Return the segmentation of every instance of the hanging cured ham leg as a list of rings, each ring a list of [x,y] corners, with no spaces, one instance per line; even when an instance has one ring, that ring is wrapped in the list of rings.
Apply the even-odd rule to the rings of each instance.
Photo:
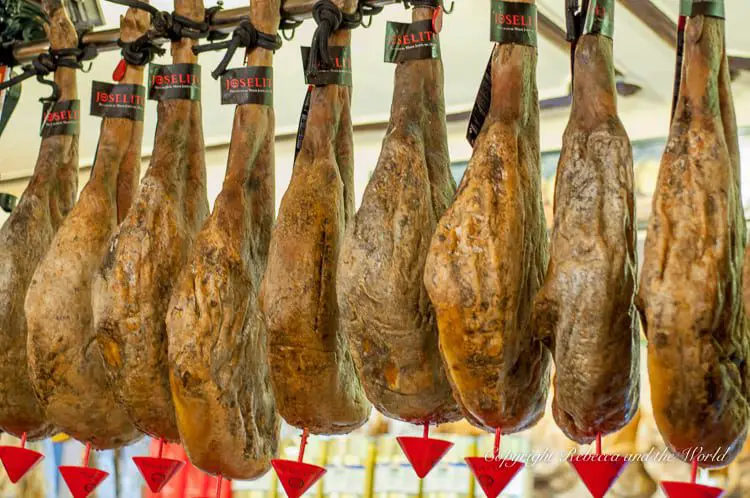
[[[279,411],[287,422],[316,434],[345,434],[362,425],[370,414],[370,407],[356,374],[346,339],[340,329],[335,282],[340,244],[347,221],[353,216],[352,133],[350,111],[351,88],[340,84],[316,86],[312,91],[306,131],[295,164],[290,184],[282,199],[277,222],[271,237],[268,265],[261,287],[260,302],[268,328],[271,377]],[[349,47],[351,34],[346,29],[331,34],[329,41],[331,47]],[[336,6],[349,15],[356,10],[356,1],[338,0]]]
[[[530,330],[531,301],[541,285],[547,259],[546,227],[541,198],[539,142],[539,109],[536,85],[536,47],[506,42],[494,47],[491,62],[491,99],[486,119],[476,140],[472,157],[453,204],[440,219],[430,247],[425,266],[425,285],[437,314],[440,348],[456,399],[469,422],[494,432],[497,427],[505,434],[531,427],[543,414],[549,379],[549,355]]]
[[[92,319],[91,286],[95,273],[101,265],[109,244],[109,239],[120,221],[118,212],[127,213],[139,177],[143,123],[125,118],[105,118],[102,124],[96,157],[90,179],[82,192],[79,200],[55,237],[49,251],[35,273],[26,298],[26,311],[29,328],[29,365],[33,383],[50,420],[66,433],[99,449],[123,446],[141,436],[122,409],[117,405],[106,382],[100,349],[95,340]],[[144,34],[149,25],[149,14],[130,9],[121,23],[123,41],[130,42]],[[142,85],[144,66],[128,66],[122,84]]]
[[[653,408],[657,425],[669,449],[684,460],[717,452],[723,459],[704,458],[699,464],[705,467],[726,466],[740,452],[746,439],[750,413],[748,361],[750,357],[748,326],[744,315],[740,286],[745,238],[745,225],[740,197],[737,135],[726,61],[724,20],[698,13],[687,21],[682,79],[668,142],[661,164],[646,241],[642,281],[638,302],[648,339],[648,362]]]
[[[275,209],[274,192],[274,111],[272,105],[244,104],[236,108],[224,187],[215,203],[214,210],[198,236],[189,260],[175,286],[167,316],[170,374],[178,425],[183,444],[192,463],[203,471],[234,479],[250,479],[258,477],[270,468],[270,461],[277,453],[280,419],[276,412],[268,367],[266,327],[257,305],[257,294],[266,264]],[[280,23],[280,0],[258,0],[252,2],[250,19],[256,29],[263,33],[275,33]],[[266,48],[256,47],[249,52],[248,67],[272,67],[273,51]]]
[[[113,238],[102,268],[95,282],[93,296],[94,322],[110,384],[117,400],[123,406],[138,429],[150,435],[177,442],[179,437],[170,387],[167,353],[166,313],[173,286],[186,262],[195,238],[208,214],[205,163],[200,101],[181,97],[162,100],[158,103],[158,122],[152,159],[131,209]],[[191,50],[196,41],[184,39],[171,42],[174,64],[193,64],[198,60]],[[204,21],[204,9],[201,0],[175,0],[175,13],[196,21]]]
[[[36,399],[27,370],[27,329],[24,300],[35,269],[46,253],[56,232],[74,205],[78,186],[78,135],[50,135],[43,138],[35,168],[29,183],[18,204],[0,230],[0,400],[0,430],[21,437],[25,432],[29,440],[41,439],[53,433],[55,428],[47,419],[43,408]],[[46,0],[41,4],[51,21],[48,25],[48,36],[53,50],[76,48],[79,40],[60,0]],[[60,66],[53,77],[60,90],[60,103],[77,100],[76,69]]]
[[[361,206],[348,229],[341,249],[337,289],[343,329],[368,398],[378,410],[390,417],[418,424],[427,422],[435,424],[460,419],[460,411],[452,395],[437,346],[437,323],[423,283],[423,270],[430,239],[437,223],[455,192],[455,185],[450,173],[445,120],[442,62],[439,57],[434,59],[410,60],[399,63],[396,69],[394,94],[389,127],[376,168],[364,194]],[[430,25],[434,9],[429,7],[414,7],[412,27]],[[431,26],[423,28],[436,38]]]
[[[636,259],[632,156],[630,141],[617,115],[612,39],[604,33],[588,33],[580,37],[576,43],[574,57],[573,101],[570,119],[564,137],[555,186],[554,224],[551,236],[550,259],[544,285],[535,299],[532,323],[536,334],[550,344],[555,363],[553,414],[558,425],[568,437],[579,443],[588,444],[601,435],[614,432],[625,426],[637,410],[639,397],[639,338],[635,305]],[[588,9],[607,8],[607,17],[613,16],[614,2],[593,2]],[[597,15],[590,9],[589,18]]]

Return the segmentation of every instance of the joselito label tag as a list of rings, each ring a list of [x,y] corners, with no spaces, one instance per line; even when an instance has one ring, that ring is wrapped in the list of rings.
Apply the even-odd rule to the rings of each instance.
[[[398,63],[411,60],[428,59],[440,59],[440,47],[437,33],[433,32],[432,20],[424,20],[411,23],[388,22],[386,26],[385,54],[384,61],[388,63]]]
[[[331,68],[326,68],[318,67],[315,74],[311,74],[309,70],[309,61],[310,47],[301,47],[305,77],[306,84],[315,86],[334,84],[348,87],[352,86],[352,77],[351,54],[350,47],[346,46],[333,46],[329,48],[329,54],[333,60],[333,64]]]
[[[244,67],[229,70],[221,76],[221,101],[223,105],[230,105],[255,104],[273,106],[273,69],[270,67]]]
[[[690,7],[691,11],[688,15],[693,16],[701,15],[715,17],[723,19],[725,18],[725,11],[724,0],[692,0],[692,3]]]
[[[491,102],[492,82],[492,56],[490,56],[482,82],[476,98],[475,103],[469,121],[467,132],[467,139],[470,145],[473,147],[477,137],[481,131],[490,107]]]
[[[498,43],[511,43],[537,47],[537,10],[535,5],[523,3],[511,2],[507,2],[500,0],[492,0],[491,21],[491,40]]]
[[[113,118],[123,118],[135,121],[143,121],[144,116],[145,96],[145,87],[141,85],[131,84],[114,84],[103,82],[94,81],[92,85],[91,106],[91,115],[95,116]]]
[[[65,101],[60,101],[51,106],[51,104],[45,104],[43,110],[42,126],[40,134],[43,138],[60,135],[79,135],[80,131],[80,100],[67,100]]]
[[[152,63],[149,67],[149,78],[148,99],[159,101],[176,99],[191,100],[200,100],[201,96],[201,69],[200,65],[183,63],[184,64],[161,65]]]
[[[613,39],[614,31],[614,12],[615,4],[614,0],[591,0],[588,9],[584,27],[584,34],[601,34]]]

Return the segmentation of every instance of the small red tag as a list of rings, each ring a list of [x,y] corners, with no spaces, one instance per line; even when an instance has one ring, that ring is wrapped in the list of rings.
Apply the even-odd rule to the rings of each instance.
[[[442,29],[443,25],[443,11],[442,7],[437,7],[434,11],[432,20],[432,24],[433,32],[440,33]]]
[[[113,80],[117,82],[121,81],[124,77],[126,72],[127,66],[125,59],[121,59],[115,69],[113,73]]]

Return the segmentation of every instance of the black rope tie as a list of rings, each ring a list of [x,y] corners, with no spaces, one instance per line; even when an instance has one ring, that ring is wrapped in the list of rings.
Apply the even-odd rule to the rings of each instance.
[[[319,68],[327,69],[333,66],[333,61],[328,50],[329,46],[328,43],[330,35],[340,29],[353,29],[359,26],[362,20],[362,13],[359,9],[355,14],[345,14],[330,0],[319,0],[313,7],[313,18],[318,26],[313,36],[309,58],[308,70],[310,74],[315,75]]]
[[[39,100],[43,102],[56,102],[60,97],[60,88],[54,80],[48,80],[44,78],[53,73],[60,67],[65,67],[73,69],[83,69],[83,62],[93,60],[98,54],[96,47],[91,45],[74,48],[58,49],[50,49],[49,52],[41,54],[29,64],[22,67],[22,73],[0,84],[0,91],[7,89],[28,79],[34,76],[41,83],[51,87],[53,93],[48,97]]]
[[[158,45],[154,43],[150,36],[146,34],[131,42],[125,42],[120,39],[117,43],[121,48],[122,57],[129,65],[138,66],[144,66],[149,63],[157,56],[163,55],[166,51]]]
[[[107,0],[113,3],[145,11],[151,14],[151,21],[153,29],[149,35],[151,39],[160,38],[167,38],[173,41],[178,41],[185,38],[196,39],[207,37],[215,39],[223,34],[213,34],[211,24],[216,13],[221,7],[220,5],[207,9],[203,21],[196,21],[173,12],[162,11],[152,5],[139,0]]]
[[[243,47],[247,49],[259,47],[274,51],[279,49],[282,44],[281,38],[279,35],[264,33],[259,31],[251,24],[249,20],[243,20],[233,32],[231,40],[215,43],[201,45],[193,47],[193,53],[198,54],[204,52],[223,49],[226,49],[226,53],[218,66],[212,73],[213,78],[217,79],[225,73],[234,55],[239,48]]]

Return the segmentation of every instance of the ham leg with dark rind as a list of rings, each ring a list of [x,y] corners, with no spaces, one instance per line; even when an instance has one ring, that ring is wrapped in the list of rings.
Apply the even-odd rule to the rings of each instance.
[[[45,255],[55,234],[74,205],[78,187],[78,136],[59,135],[43,138],[35,168],[29,183],[15,208],[0,230],[0,401],[0,430],[20,437],[25,433],[30,440],[41,439],[54,433],[56,429],[48,420],[34,393],[27,369],[27,329],[24,302],[34,271]],[[61,0],[44,0],[41,5],[51,20],[46,27],[52,49],[74,48],[79,44],[76,32],[67,15]],[[77,100],[76,69],[61,67],[55,73],[54,78],[60,89],[60,100]]]
[[[81,441],[85,441],[100,449],[119,447],[140,438],[141,434],[132,424],[124,410],[117,405],[106,380],[99,346],[95,340],[92,319],[91,284],[96,271],[100,268],[112,234],[121,220],[117,213],[126,213],[131,201],[130,193],[136,189],[140,170],[143,123],[121,118],[105,118],[102,123],[95,161],[90,179],[81,194],[80,198],[56,235],[48,252],[36,271],[26,299],[26,311],[29,329],[28,343],[30,370],[33,383],[50,420],[65,433]],[[122,39],[128,43],[143,35],[149,26],[149,14],[131,8],[121,22]],[[142,84],[144,67],[128,65],[122,84]]]
[[[274,109],[270,106],[247,104],[236,108],[224,187],[215,202],[214,210],[198,236],[189,259],[174,288],[167,315],[169,346],[170,379],[182,443],[192,463],[205,472],[233,479],[255,479],[268,470],[278,448],[280,418],[276,412],[268,365],[266,327],[257,305],[257,294],[265,267],[275,210],[274,191]],[[265,33],[273,33],[278,29],[280,18],[280,0],[258,0],[251,3],[251,19],[256,29]],[[263,48],[253,48],[248,55],[247,66],[272,66],[273,52]]]
[[[565,134],[557,172],[549,266],[544,285],[535,299],[532,323],[537,335],[550,343],[555,363],[553,414],[558,425],[568,437],[582,444],[591,443],[597,435],[615,432],[626,425],[638,408],[639,392],[639,337],[637,315],[634,303],[637,265],[633,181],[633,163],[630,142],[617,113],[612,40],[603,35],[585,35],[579,39],[575,52],[575,70],[572,111]]]
[[[439,353],[437,341],[437,325],[432,306],[423,285],[424,263],[432,234],[439,219],[455,191],[455,184],[449,170],[443,89],[443,67],[440,59],[406,61],[397,66],[390,124],[376,168],[364,194],[362,204],[347,232],[341,249],[337,289],[342,325],[350,344],[350,349],[368,398],[379,411],[390,417],[414,423],[440,423],[461,418],[460,411],[452,395]],[[413,21],[432,19],[434,8],[414,8]]]
[[[737,135],[726,60],[724,20],[697,15],[687,21],[685,37],[685,53],[678,99],[667,145],[661,164],[646,241],[642,280],[637,302],[648,337],[648,363],[653,409],[657,425],[669,449],[683,459],[691,457],[693,448],[704,456],[719,452],[723,459],[705,459],[699,462],[704,467],[726,466],[739,453],[746,439],[750,410],[748,392],[749,331],[743,308],[741,282],[745,237],[745,224],[740,195]]]
[[[168,100],[157,103],[158,122],[152,159],[130,211],[113,237],[102,268],[94,284],[94,323],[111,387],[117,400],[127,411],[134,424],[144,433],[178,442],[179,436],[170,386],[165,318],[173,286],[186,262],[194,241],[208,214],[204,147],[200,101]],[[192,51],[195,40],[185,39],[172,43],[173,63],[194,63],[198,60]],[[205,19],[202,0],[175,0],[175,12],[197,21]]]
[[[295,162],[290,184],[282,199],[276,226],[272,232],[267,269],[261,285],[260,304],[268,327],[271,376],[279,412],[290,425],[307,428],[313,434],[340,434],[350,432],[366,422],[371,409],[355,371],[346,338],[340,328],[335,284],[340,244],[348,221],[353,215],[353,144],[350,112],[351,88],[337,85],[314,87],[312,91],[310,111],[302,147]],[[349,46],[351,34],[347,31],[339,31],[330,37],[330,46]],[[352,13],[357,8],[354,0],[336,1],[343,12]]]
[[[530,328],[531,302],[542,283],[547,261],[546,225],[542,208],[539,143],[539,110],[536,76],[537,49],[533,47],[513,44],[495,45],[492,57],[492,91],[490,109],[475,145],[471,161],[452,204],[440,220],[432,239],[425,266],[425,285],[437,315],[440,348],[455,397],[467,419],[478,427],[510,433],[530,427],[542,416],[548,389],[550,356]]]

